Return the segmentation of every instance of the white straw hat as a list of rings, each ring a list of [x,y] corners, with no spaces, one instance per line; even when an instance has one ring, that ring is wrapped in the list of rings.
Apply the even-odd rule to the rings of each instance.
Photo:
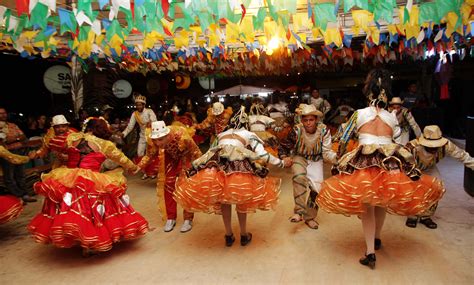
[[[153,139],[157,139],[165,136],[170,133],[170,128],[167,127],[164,121],[156,121],[151,123],[151,133],[150,138]]]
[[[403,103],[403,102],[400,97],[393,97],[389,103],[389,105],[396,105],[394,104],[402,105]]]
[[[51,124],[52,126],[61,125],[70,124],[67,120],[64,115],[57,115],[52,118],[52,124]]]
[[[313,115],[319,117],[323,117],[323,113],[317,109],[314,105],[302,104],[300,104],[298,108],[301,113],[299,114],[302,116]]]

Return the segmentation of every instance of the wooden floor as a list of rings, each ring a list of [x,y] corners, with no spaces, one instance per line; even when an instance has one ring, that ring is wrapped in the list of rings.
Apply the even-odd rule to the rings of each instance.
[[[140,212],[149,220],[152,231],[139,240],[117,244],[110,252],[87,258],[82,258],[80,249],[59,249],[34,243],[26,231],[26,225],[41,208],[41,202],[28,205],[20,218],[0,227],[0,284],[201,284],[432,284],[474,284],[474,218],[474,200],[463,191],[463,166],[452,158],[446,158],[438,165],[448,191],[440,204],[435,218],[440,227],[434,231],[420,225],[414,229],[405,227],[405,218],[388,214],[382,236],[383,246],[377,253],[377,265],[374,271],[357,263],[365,250],[361,224],[357,217],[347,217],[321,212],[319,216],[320,228],[312,231],[302,223],[294,224],[287,221],[293,209],[291,175],[285,170],[277,170],[272,174],[283,178],[281,200],[275,212],[261,212],[249,216],[248,227],[255,237],[249,246],[241,247],[237,241],[231,249],[224,246],[224,234],[221,216],[196,214],[193,231],[184,234],[179,232],[182,221],[181,216],[173,233],[162,232],[163,223],[158,215],[153,181],[143,181],[136,177],[130,178],[128,191],[135,209]],[[233,215],[234,233],[238,235],[237,218]]]

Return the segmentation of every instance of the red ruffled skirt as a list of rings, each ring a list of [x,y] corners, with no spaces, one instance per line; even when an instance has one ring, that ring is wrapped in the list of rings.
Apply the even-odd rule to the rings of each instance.
[[[444,190],[443,183],[436,178],[426,175],[422,175],[419,180],[413,181],[405,174],[401,172],[396,173],[388,172],[377,167],[372,167],[355,171],[351,174],[340,174],[332,177],[324,181],[320,192],[317,198],[317,204],[326,211],[333,213],[348,215],[356,215],[364,213],[367,205],[383,207],[390,213],[405,216],[413,216],[421,213],[427,210],[443,196]]]
[[[129,197],[125,194],[126,186],[126,180],[120,168],[106,173],[100,173],[85,169],[77,169],[59,168],[43,176],[41,182],[37,182],[34,186],[36,192],[46,197],[41,213],[35,216],[27,227],[37,242],[46,244],[51,243],[60,248],[68,248],[76,245],[96,251],[107,251],[111,249],[113,243],[137,238],[145,234],[148,230],[148,222],[137,212],[133,208],[129,202]]]
[[[15,219],[19,216],[23,209],[23,205],[22,200],[12,195],[1,195],[0,198],[0,224],[3,224]]]

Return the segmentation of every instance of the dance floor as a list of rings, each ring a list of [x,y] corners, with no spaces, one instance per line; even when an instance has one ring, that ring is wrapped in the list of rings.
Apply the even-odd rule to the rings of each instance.
[[[317,230],[310,229],[303,223],[294,224],[287,221],[293,209],[291,174],[288,170],[273,169],[273,174],[283,178],[281,200],[275,212],[259,212],[248,216],[248,230],[253,233],[254,238],[249,246],[241,247],[238,241],[230,248],[224,247],[224,232],[221,217],[216,215],[196,214],[193,231],[180,234],[179,229],[182,223],[181,210],[176,230],[165,234],[162,229],[164,223],[158,213],[154,181],[143,181],[136,177],[130,178],[128,191],[135,209],[143,214],[150,222],[151,232],[139,240],[116,244],[111,251],[87,258],[82,257],[80,248],[63,249],[37,244],[28,236],[26,225],[41,208],[41,202],[29,204],[18,220],[0,226],[0,279],[3,284],[321,284],[474,284],[474,200],[463,189],[463,165],[450,158],[445,158],[438,166],[446,185],[447,191],[437,210],[435,218],[439,229],[431,230],[420,224],[415,229],[406,227],[404,217],[388,215],[382,235],[383,247],[377,253],[376,269],[372,270],[359,264],[358,260],[364,253],[365,248],[361,224],[357,217],[348,217],[320,212],[318,219],[321,227]],[[233,214],[234,234],[239,235],[237,217]]]

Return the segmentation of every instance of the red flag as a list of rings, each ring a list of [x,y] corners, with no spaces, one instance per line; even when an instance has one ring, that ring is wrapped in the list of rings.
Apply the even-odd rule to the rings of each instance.
[[[134,12],[135,8],[134,6],[135,6],[134,2],[131,2],[130,4],[131,6],[131,10],[130,8],[132,15],[133,20],[135,17],[135,10]]]
[[[242,16],[240,21],[240,25],[242,23],[244,16],[245,18],[246,13],[246,9],[244,5],[242,4],[241,3],[242,12]]]
[[[169,7],[169,3],[168,0],[163,0],[161,1],[162,5],[162,9],[164,13],[165,16],[168,16]]]
[[[25,14],[29,15],[29,0],[16,0],[16,4],[17,12],[18,16],[20,16],[24,13],[27,13]]]

